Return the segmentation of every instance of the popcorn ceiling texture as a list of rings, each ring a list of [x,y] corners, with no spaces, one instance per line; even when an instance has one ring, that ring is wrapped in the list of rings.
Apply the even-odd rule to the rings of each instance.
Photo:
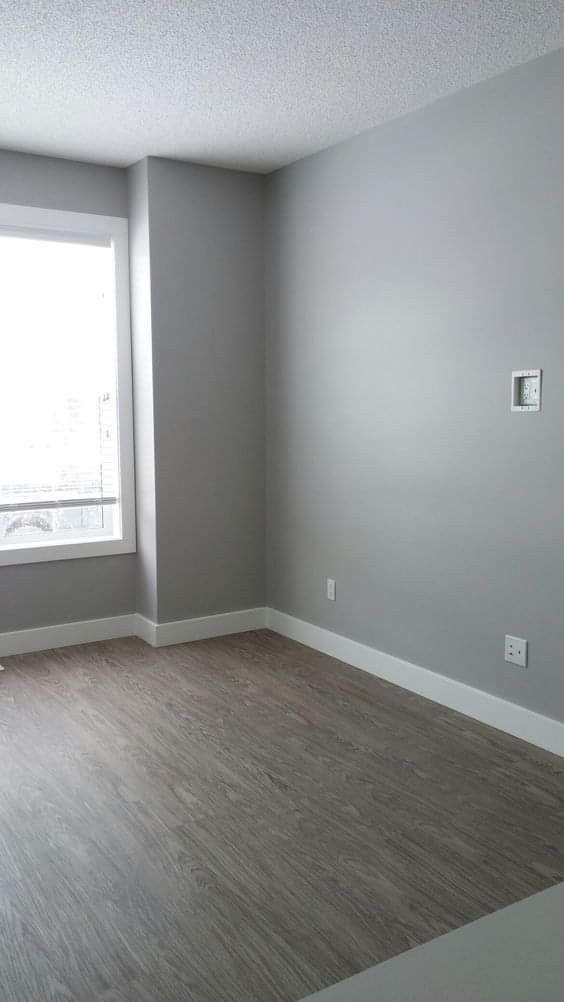
[[[561,0],[399,0],[217,0],[210,2],[153,0],[0,0],[0,147],[126,166],[150,154],[267,172],[345,138],[564,45],[564,5]]]

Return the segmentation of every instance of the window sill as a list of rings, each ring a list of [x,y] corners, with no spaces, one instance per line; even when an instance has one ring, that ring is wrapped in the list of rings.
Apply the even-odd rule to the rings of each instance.
[[[76,541],[26,544],[9,548],[0,549],[0,567],[5,566],[41,562],[94,557],[116,554],[132,553],[136,551],[135,539],[125,539],[108,538],[80,542]]]

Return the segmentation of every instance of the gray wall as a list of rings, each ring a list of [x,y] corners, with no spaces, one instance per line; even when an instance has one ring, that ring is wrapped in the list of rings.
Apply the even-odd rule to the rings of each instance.
[[[135,607],[135,555],[118,555],[109,557],[80,559],[0,568],[0,632],[72,621],[117,615],[133,611]],[[68,161],[0,151],[0,202],[112,215],[127,216],[127,192],[125,171]],[[10,375],[2,372],[4,379]]]
[[[0,632],[10,630],[137,611],[160,622],[264,604],[265,546],[263,236],[263,178],[246,174],[150,158],[127,171],[40,157],[0,152],[0,201],[130,217],[131,283],[138,548],[137,554],[0,568]]]
[[[129,215],[129,234],[131,305],[132,351],[136,485],[136,522],[137,544],[136,581],[136,611],[153,621],[157,622],[157,545],[156,522],[155,445],[153,373],[153,347],[151,297],[151,269],[148,182],[148,161],[144,160],[128,169]]]
[[[564,329],[564,56],[561,51],[278,172],[268,180],[268,575],[270,604],[287,612],[553,716],[564,719],[564,461]],[[510,372],[520,367],[544,367],[544,406],[540,416],[509,413]],[[502,646],[505,632],[530,639],[530,668],[523,672],[504,663]],[[325,600],[325,578],[337,579],[337,603]]]
[[[148,161],[156,482],[158,618],[161,622],[261,605],[264,601],[264,519],[265,497],[264,441],[263,178],[254,175],[152,158]]]
[[[4,151],[0,150],[0,202],[37,206],[43,208],[85,212],[126,217],[128,213],[126,172],[120,169],[61,159]]]

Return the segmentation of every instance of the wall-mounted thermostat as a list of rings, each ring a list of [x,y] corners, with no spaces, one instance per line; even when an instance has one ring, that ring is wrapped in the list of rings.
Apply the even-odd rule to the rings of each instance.
[[[540,411],[541,405],[541,388],[542,370],[537,369],[535,370],[529,370],[513,371],[512,376],[511,407],[511,411],[531,412]]]

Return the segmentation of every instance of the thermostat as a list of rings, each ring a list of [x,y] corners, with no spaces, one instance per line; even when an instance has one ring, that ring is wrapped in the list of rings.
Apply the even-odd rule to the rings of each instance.
[[[511,411],[529,412],[540,411],[541,405],[541,388],[542,370],[537,369],[535,370],[527,370],[513,371],[512,376]]]

